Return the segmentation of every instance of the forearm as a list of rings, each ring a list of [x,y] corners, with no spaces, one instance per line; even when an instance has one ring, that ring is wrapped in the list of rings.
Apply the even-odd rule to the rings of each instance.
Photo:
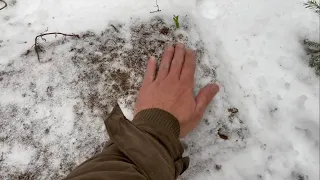
[[[82,180],[88,180],[86,179],[95,180],[107,180],[111,179],[124,180],[130,179],[135,180],[147,180],[143,174],[124,154],[120,152],[116,145],[112,143],[112,144],[104,148],[102,152],[89,159],[79,166],[68,175],[65,179]]]
[[[101,153],[88,160],[73,171],[66,179],[74,179],[78,180],[83,179],[130,179],[137,180],[152,179],[150,180],[174,179],[186,169],[188,165],[188,158],[182,159],[183,150],[178,139],[179,133],[179,125],[176,119],[170,114],[164,111],[155,109],[142,111],[136,116],[132,123],[126,120],[119,107],[116,107],[109,117],[105,122],[111,139],[113,143],[105,148]]]

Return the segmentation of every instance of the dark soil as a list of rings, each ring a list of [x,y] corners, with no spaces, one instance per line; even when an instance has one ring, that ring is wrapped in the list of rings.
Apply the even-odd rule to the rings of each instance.
[[[206,67],[200,63],[205,51],[203,44],[200,40],[192,42],[188,36],[188,30],[193,28],[187,20],[181,20],[183,33],[176,31],[174,25],[166,24],[162,18],[155,17],[144,23],[138,20],[129,26],[125,24],[115,23],[101,33],[87,32],[80,34],[81,39],[73,38],[60,38],[53,41],[41,42],[41,63],[39,63],[32,48],[21,55],[21,62],[26,63],[20,69],[10,65],[3,70],[0,69],[0,88],[9,89],[21,93],[21,97],[30,101],[29,106],[20,106],[20,104],[0,105],[0,141],[11,147],[16,143],[32,147],[37,150],[26,171],[0,162],[0,179],[61,179],[81,162],[102,150],[105,143],[100,136],[106,136],[105,129],[102,129],[104,120],[114,105],[121,99],[125,106],[132,109],[144,74],[148,58],[153,55],[159,60],[166,46],[180,42],[184,42],[189,48],[193,48],[197,53],[197,60],[201,69]],[[43,105],[51,112],[57,107],[63,106],[65,102],[61,97],[78,101],[73,107],[73,129],[65,135],[56,134],[56,129],[64,125],[59,117],[50,116],[40,120],[35,120],[34,115],[43,113],[33,107]],[[52,68],[42,74],[29,75],[25,73],[32,72],[32,68],[39,69]],[[43,76],[48,77],[48,82],[42,84],[36,79]],[[206,76],[215,76],[214,70],[206,68]],[[56,141],[43,142],[43,138],[53,137],[57,137]],[[59,163],[58,167],[51,161],[56,159]],[[7,157],[5,153],[1,159],[5,162]],[[129,31],[130,37],[124,36]],[[33,78],[23,79],[29,76]],[[98,122],[93,120],[98,118]],[[69,141],[74,138],[74,142]]]
[[[220,165],[216,164],[215,167],[216,170],[219,171],[222,169],[222,165]]]
[[[229,138],[226,134],[226,133],[221,127],[218,131],[218,134],[220,138],[224,140],[228,140]]]

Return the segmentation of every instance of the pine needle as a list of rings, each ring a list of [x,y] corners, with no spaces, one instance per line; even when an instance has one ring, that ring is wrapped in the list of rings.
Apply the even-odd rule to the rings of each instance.
[[[319,2],[316,0],[309,0],[308,2],[304,3],[305,7],[310,9],[312,10],[316,13],[320,15],[320,2]]]
[[[320,76],[320,54],[315,54],[317,55],[314,55],[311,57],[309,62],[309,66],[314,68],[317,75]]]
[[[306,39],[305,41],[304,39],[304,43],[306,47],[310,54],[311,53],[316,53],[320,52],[320,43],[316,42],[310,41]]]

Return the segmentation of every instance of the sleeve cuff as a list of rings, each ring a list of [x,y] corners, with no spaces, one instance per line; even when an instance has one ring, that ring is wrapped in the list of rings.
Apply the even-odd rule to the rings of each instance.
[[[140,127],[147,126],[156,129],[161,129],[168,132],[164,132],[167,133],[172,133],[177,140],[179,138],[180,130],[180,126],[178,121],[177,118],[168,112],[161,109],[153,108],[152,109],[148,109],[140,111],[134,118],[133,123],[135,126]]]

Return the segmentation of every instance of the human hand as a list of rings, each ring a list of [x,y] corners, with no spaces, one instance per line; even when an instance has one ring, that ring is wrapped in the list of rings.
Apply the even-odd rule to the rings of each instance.
[[[196,127],[201,120],[206,108],[213,98],[219,91],[219,86],[216,84],[210,84],[201,89],[198,95],[195,97],[193,93],[194,87],[194,78],[196,63],[196,58],[195,53],[191,50],[186,50],[183,44],[177,44],[175,47],[171,46],[166,49],[162,57],[161,63],[157,74],[156,72],[157,64],[155,57],[151,57],[148,63],[145,75],[135,107],[135,111],[134,115],[143,110],[153,108],[158,108],[166,111],[172,114],[178,119],[180,126],[180,137],[184,137]]]

